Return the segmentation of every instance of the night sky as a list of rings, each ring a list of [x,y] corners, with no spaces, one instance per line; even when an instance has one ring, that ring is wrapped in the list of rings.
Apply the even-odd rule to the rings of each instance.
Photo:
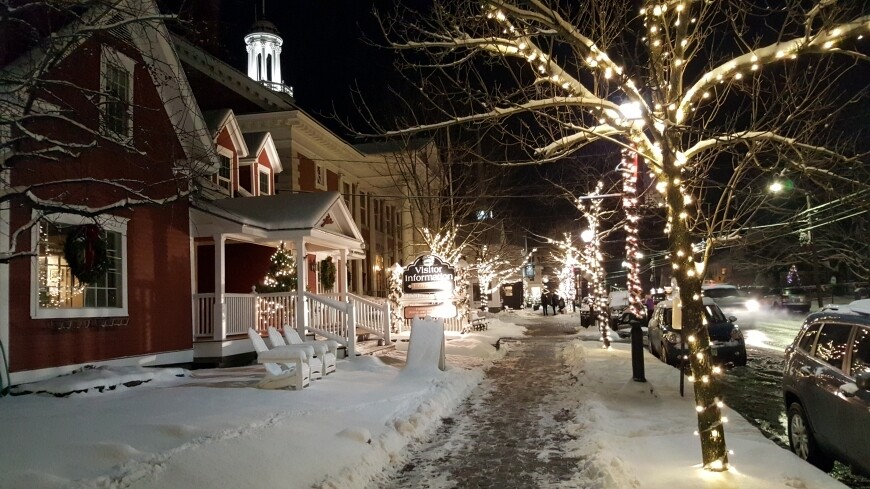
[[[326,119],[335,113],[345,118],[355,116],[351,94],[352,87],[357,84],[362,88],[368,100],[384,102],[387,93],[386,84],[397,84],[398,78],[392,66],[393,54],[387,50],[368,45],[360,38],[364,36],[379,39],[379,29],[372,13],[375,4],[385,10],[392,6],[392,1],[323,0],[265,1],[265,15],[263,15],[263,0],[221,0],[220,5],[220,28],[219,36],[224,60],[244,72],[246,65],[246,54],[243,38],[255,20],[255,14],[275,24],[284,42],[281,58],[283,79],[293,87],[296,102],[303,110],[316,117],[332,129],[342,132],[338,125]]]

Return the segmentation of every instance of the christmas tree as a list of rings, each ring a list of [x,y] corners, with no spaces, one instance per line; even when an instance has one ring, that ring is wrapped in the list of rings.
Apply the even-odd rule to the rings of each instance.
[[[270,259],[270,265],[266,276],[262,284],[258,284],[256,288],[257,292],[261,293],[280,292],[286,292],[295,290],[297,285],[296,264],[295,259],[285,247],[283,240],[277,249]]]
[[[786,281],[787,285],[792,286],[797,286],[801,285],[800,275],[799,277],[798,271],[795,265],[792,265],[789,270],[787,276]]]

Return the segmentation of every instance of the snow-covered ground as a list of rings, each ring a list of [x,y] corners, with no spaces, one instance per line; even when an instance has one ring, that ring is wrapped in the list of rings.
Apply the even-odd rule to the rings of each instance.
[[[114,487],[123,488],[215,488],[306,487],[363,488],[373,474],[395,463],[407,443],[433,432],[442,417],[448,416],[483,378],[483,367],[506,353],[491,346],[497,338],[522,336],[523,326],[540,321],[579,321],[573,314],[544,318],[537,313],[522,311],[500,314],[487,331],[447,339],[448,370],[420,369],[409,371],[393,366],[403,353],[394,353],[392,358],[365,357],[339,361],[337,371],[301,391],[256,389],[262,367],[189,371],[167,369],[110,371],[96,369],[64,377],[43,386],[61,392],[89,389],[63,398],[40,394],[0,398],[0,488]],[[580,414],[564,426],[575,438],[567,449],[584,460],[583,469],[569,487],[634,488],[827,488],[846,487],[766,439],[738,415],[729,411],[726,433],[733,469],[723,474],[700,470],[699,440],[694,436],[695,412],[691,396],[679,397],[677,371],[646,355],[646,383],[630,382],[631,364],[627,343],[615,343],[611,350],[601,350],[591,327],[566,346],[565,355],[579,381],[573,397],[560,400]],[[151,378],[148,383],[99,392],[93,387],[117,377],[124,382]],[[95,384],[86,379],[95,373],[104,377]]]

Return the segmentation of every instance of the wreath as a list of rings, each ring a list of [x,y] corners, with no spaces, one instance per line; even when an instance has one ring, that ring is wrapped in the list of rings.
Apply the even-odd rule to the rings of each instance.
[[[102,228],[95,224],[87,224],[73,227],[67,235],[64,245],[64,256],[73,275],[82,283],[89,284],[96,282],[105,274],[109,264],[106,241]]]
[[[320,263],[320,282],[325,290],[331,290],[335,282],[336,268],[335,264],[333,262],[332,257],[328,257]]]

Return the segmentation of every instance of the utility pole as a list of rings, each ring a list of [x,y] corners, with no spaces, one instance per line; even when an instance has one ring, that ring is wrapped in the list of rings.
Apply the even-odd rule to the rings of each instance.
[[[810,248],[813,273],[813,280],[817,298],[818,307],[823,307],[823,298],[820,281],[820,277],[818,265],[818,260],[816,247],[812,235],[812,204],[809,194],[805,194],[807,209],[807,241]]]

